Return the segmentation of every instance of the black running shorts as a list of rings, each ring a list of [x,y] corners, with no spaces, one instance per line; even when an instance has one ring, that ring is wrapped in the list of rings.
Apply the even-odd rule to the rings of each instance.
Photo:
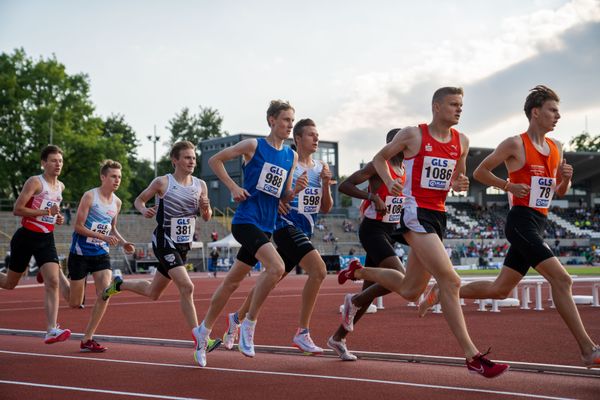
[[[286,227],[276,230],[273,235],[273,240],[277,246],[277,250],[285,264],[285,270],[287,273],[291,272],[304,256],[315,249],[309,238],[307,236],[303,231],[292,225],[285,226]]]
[[[265,232],[261,230],[253,224],[232,224],[231,232],[234,237],[242,246],[239,251],[236,258],[246,264],[254,267],[258,261],[255,257],[256,252],[265,244],[270,242],[271,233]]]
[[[94,256],[86,256],[70,253],[68,259],[68,266],[69,276],[71,280],[80,280],[85,278],[88,274],[92,274],[99,271],[111,269],[110,257],[108,253]]]
[[[504,265],[518,272],[524,276],[530,267],[534,268],[542,262],[554,256],[549,246],[543,241],[543,235],[547,221],[547,217],[535,210],[531,208],[523,206],[514,206],[508,213],[505,230],[506,237],[511,245],[505,258]]]
[[[443,242],[443,237],[445,233],[447,221],[446,212],[421,208],[411,205],[410,205],[403,208],[399,227],[392,235],[393,238],[401,243],[408,244],[402,236],[402,233],[410,231],[421,233],[435,233]]]
[[[374,267],[378,267],[383,260],[396,254],[394,250],[394,240],[391,235],[396,225],[365,217],[364,217],[359,227],[359,239],[366,252],[365,266]]]
[[[188,252],[190,248],[189,243],[179,244],[174,244],[174,248],[170,247],[157,246],[153,242],[153,250],[158,262],[157,271],[161,273],[165,278],[171,279],[168,273],[169,270],[180,266],[184,266],[186,262]]]
[[[47,233],[37,232],[21,227],[16,231],[11,240],[10,245],[11,253],[9,269],[18,273],[23,273],[28,266],[32,255],[40,268],[46,263],[59,263],[59,260],[55,244],[53,232]]]

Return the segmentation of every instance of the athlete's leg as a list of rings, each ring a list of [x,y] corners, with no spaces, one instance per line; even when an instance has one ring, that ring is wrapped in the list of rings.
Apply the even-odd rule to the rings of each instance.
[[[48,262],[40,266],[41,273],[44,279],[45,293],[45,307],[47,322],[47,331],[49,331],[57,326],[57,319],[59,304],[59,264],[52,262]]]
[[[102,318],[104,315],[108,305],[108,300],[106,301],[102,300],[102,295],[104,288],[110,284],[112,275],[111,270],[107,269],[103,270],[97,271],[92,274],[94,280],[96,293],[97,297],[89,320],[84,332],[83,341],[84,343],[92,339]],[[79,282],[83,284],[85,279],[71,282]],[[71,287],[73,290],[73,285]]]
[[[584,356],[590,354],[595,345],[587,333],[584,326],[572,296],[572,279],[560,262],[556,257],[552,257],[543,261],[535,267],[537,271],[547,279],[551,286],[553,300],[559,313],[578,343],[581,352]]]
[[[182,312],[186,321],[191,329],[195,328],[198,324],[198,321],[195,307],[193,299],[194,286],[185,267],[183,266],[179,266],[169,270],[168,272],[174,283],[180,293],[180,303]]]
[[[18,272],[8,269],[6,273],[0,273],[0,287],[4,289],[10,290],[14,289],[17,285],[22,276],[25,274],[26,270],[23,272]]]
[[[268,295],[280,279],[285,271],[284,263],[274,246],[270,242],[261,246],[254,256],[261,262],[265,269],[258,277],[251,303],[246,318],[255,322],[258,317],[261,307]]]
[[[419,262],[415,264],[415,269],[424,268],[434,276],[440,289],[440,302],[444,311],[444,316],[452,332],[458,341],[464,352],[467,359],[471,359],[479,353],[469,336],[459,300],[459,291],[461,283],[460,278],[454,270],[451,262],[441,241],[437,235],[432,233],[418,233],[410,231],[403,235],[411,247],[411,256],[416,256]]]
[[[308,273],[308,278],[304,286],[302,297],[302,303],[299,322],[299,328],[309,328],[310,321],[315,305],[320,288],[326,276],[326,266],[318,251],[317,250],[313,250],[308,253],[300,260],[299,265]]]
[[[213,294],[209,308],[203,322],[205,327],[209,330],[213,327],[214,323],[222,311],[231,296],[239,286],[241,281],[246,277],[247,273],[251,270],[251,266],[237,259],[225,277],[222,283]]]
[[[82,279],[67,281],[67,285],[63,282],[63,278],[66,282],[66,278],[61,270],[59,273],[59,284],[61,293],[65,298],[65,294],[70,307],[75,308],[79,308],[83,302],[84,297],[85,293],[86,282],[87,276]],[[107,287],[110,283],[110,280],[107,285]]]
[[[130,291],[149,298],[153,300],[158,300],[171,281],[171,280],[164,276],[160,272],[156,272],[152,281],[142,280],[124,280],[120,286],[120,291]]]
[[[468,283],[460,288],[460,297],[470,299],[505,299],[518,284],[522,280],[523,276],[515,270],[504,265],[500,272],[500,273],[494,281],[476,281]]]

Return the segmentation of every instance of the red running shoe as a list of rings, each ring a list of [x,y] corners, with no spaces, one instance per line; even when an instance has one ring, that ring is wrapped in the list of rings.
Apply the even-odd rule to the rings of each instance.
[[[41,284],[44,282],[43,275],[42,277],[41,270],[38,270],[38,271],[36,275],[36,281]]]
[[[487,378],[493,378],[498,376],[504,373],[510,368],[508,364],[495,363],[484,356],[490,353],[490,348],[488,351],[483,354],[479,353],[474,357],[472,361],[466,361],[466,365],[469,371],[470,372],[479,374]]]
[[[80,352],[87,352],[98,353],[105,352],[108,348],[99,344],[99,343],[92,339],[91,339],[85,342],[81,341],[80,346]]]
[[[44,341],[47,344],[51,344],[64,341],[68,339],[71,335],[71,331],[68,329],[61,329],[58,325],[50,331],[46,333]]]
[[[351,260],[347,268],[342,270],[338,274],[338,282],[340,285],[345,283],[348,279],[353,280],[357,279],[354,275],[356,270],[362,269],[364,268],[361,264],[359,260],[355,258],[355,259]]]

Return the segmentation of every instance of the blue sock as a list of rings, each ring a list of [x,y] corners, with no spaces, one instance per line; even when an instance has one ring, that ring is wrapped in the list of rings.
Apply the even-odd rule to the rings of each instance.
[[[240,324],[238,312],[236,311],[234,314],[234,318],[233,318],[235,323],[238,324]]]
[[[309,333],[309,329],[307,328],[302,328],[300,329],[298,334],[305,334]]]

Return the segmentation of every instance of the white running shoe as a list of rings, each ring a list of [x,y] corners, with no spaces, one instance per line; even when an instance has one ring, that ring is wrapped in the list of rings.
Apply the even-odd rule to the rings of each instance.
[[[600,346],[596,345],[593,349],[592,353],[587,356],[582,356],[582,360],[586,368],[600,368]]]
[[[71,335],[71,331],[68,329],[60,329],[59,325],[55,325],[57,326],[45,334],[44,344],[51,344],[64,341],[68,339]]]
[[[346,340],[342,339],[339,341],[334,340],[332,335],[328,340],[327,345],[330,349],[334,350],[339,357],[344,361],[355,361],[359,358],[348,351],[346,344]]]
[[[223,339],[223,344],[226,349],[230,350],[234,347],[235,342],[238,338],[239,334],[240,324],[235,323],[235,313],[229,313],[227,319],[228,325],[227,330],[224,334]]]
[[[349,332],[353,332],[353,321],[356,314],[359,308],[355,306],[352,302],[353,294],[346,294],[344,301],[344,306],[342,312],[341,318],[341,322],[345,330]]]
[[[293,339],[293,345],[299,349],[303,352],[308,355],[318,355],[323,353],[323,348],[316,346],[308,332],[301,334],[299,328],[296,334]]]
[[[209,334],[208,330],[201,325],[193,328],[192,333],[195,345],[194,358],[197,363],[200,367],[204,367],[207,365],[206,352],[207,354],[208,340]]]
[[[256,323],[256,321],[250,321],[247,317],[241,324],[240,328],[238,348],[241,353],[248,357],[255,357],[254,344],[254,340],[253,340]]]

